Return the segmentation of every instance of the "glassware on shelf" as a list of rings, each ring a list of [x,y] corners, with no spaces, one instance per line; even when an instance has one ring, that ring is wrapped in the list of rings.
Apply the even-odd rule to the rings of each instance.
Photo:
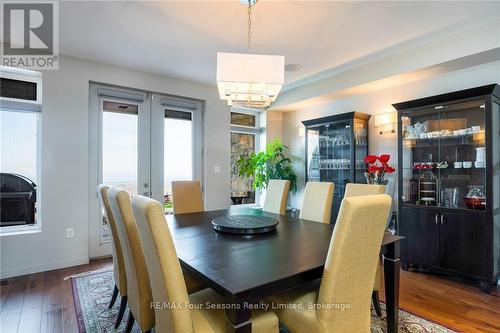
[[[350,169],[351,165],[351,161],[348,159],[325,159],[320,162],[320,169],[323,170],[345,170]]]
[[[474,166],[477,168],[484,168],[486,165],[486,147],[479,147],[477,148],[476,149],[476,159],[474,163]]]
[[[455,187],[456,188],[445,188],[443,192],[443,203],[445,207],[449,207],[454,208],[458,207],[459,201],[458,203],[459,193],[459,189]]]
[[[464,201],[466,205],[469,209],[480,210],[485,210],[486,206],[486,198],[484,190],[484,186],[480,185],[470,185],[472,186],[468,186],[469,190],[467,196],[463,198]]]
[[[368,153],[368,127],[369,115],[356,112],[350,112],[345,114],[341,114],[303,121],[305,128],[305,143],[306,181],[319,181],[335,183],[335,193],[333,203],[331,220],[334,224],[344,192],[343,181],[361,183],[365,182],[364,173],[366,168],[362,160]]]

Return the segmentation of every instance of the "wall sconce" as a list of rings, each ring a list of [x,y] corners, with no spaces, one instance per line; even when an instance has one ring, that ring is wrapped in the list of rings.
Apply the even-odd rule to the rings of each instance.
[[[395,133],[396,131],[397,119],[397,112],[390,112],[386,113],[378,114],[374,115],[374,123],[375,127],[379,130],[379,134],[391,133]]]

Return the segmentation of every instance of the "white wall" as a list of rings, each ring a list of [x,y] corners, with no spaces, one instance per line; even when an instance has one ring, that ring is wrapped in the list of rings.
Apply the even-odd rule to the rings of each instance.
[[[294,207],[300,208],[304,185],[305,156],[304,147],[305,136],[299,136],[299,129],[302,125],[301,121],[331,115],[353,111],[357,111],[369,114],[375,114],[394,111],[391,104],[408,100],[494,83],[500,83],[500,62],[496,62],[485,65],[474,67],[459,71],[453,72],[447,74],[388,88],[333,101],[311,107],[283,113],[284,143],[289,146],[295,162],[299,189],[296,195],[292,195],[290,203]],[[388,134],[380,135],[373,126],[373,116],[370,121],[369,150],[371,154],[379,154],[386,153],[390,154],[392,163],[397,167],[397,141],[396,134]],[[395,181],[397,176],[394,174],[389,177]],[[395,186],[395,197],[397,190]]]
[[[88,261],[88,238],[97,236],[88,234],[88,225],[97,221],[90,221],[88,206],[98,201],[89,202],[89,192],[96,189],[89,189],[89,103],[89,81],[93,81],[205,100],[205,197],[207,209],[217,209],[229,207],[230,159],[230,114],[225,102],[220,100],[216,87],[209,86],[131,70],[71,57],[61,56],[60,61],[60,69],[55,71],[44,71],[43,76],[42,149],[42,212],[42,231],[38,233],[0,237],[1,258],[0,271],[2,278],[85,263]],[[74,228],[74,239],[65,239],[65,230],[68,226]],[[221,166],[221,174],[213,174],[214,165]]]

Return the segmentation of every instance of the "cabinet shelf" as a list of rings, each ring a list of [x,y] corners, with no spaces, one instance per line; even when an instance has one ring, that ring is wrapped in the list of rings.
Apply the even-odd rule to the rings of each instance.
[[[420,138],[414,137],[416,138],[411,138],[405,137],[407,138],[402,138],[403,141],[432,141],[439,140],[443,141],[460,140],[474,138],[474,136],[478,137],[482,135],[483,136],[485,135],[485,131],[480,131],[471,133],[467,134],[461,135],[454,136],[456,135],[444,136],[440,136],[428,138]]]
[[[487,214],[488,210],[477,210],[469,209],[465,207],[453,207],[439,206],[423,205],[415,204],[404,202],[402,202],[402,207],[406,207],[410,208],[421,209],[437,211],[440,210],[438,211],[444,210],[442,211],[458,212],[468,214],[473,214],[471,215],[478,214],[483,215]],[[470,222],[474,222],[473,220]]]
[[[410,167],[404,167],[401,169],[406,170],[411,170],[415,172],[413,173],[430,172],[428,171],[435,172],[447,172],[445,171],[452,172],[459,172],[476,171],[480,171],[485,172],[486,167],[478,168],[474,167],[468,168],[455,168],[452,166],[447,167],[449,168],[443,168],[423,169],[417,169]]]

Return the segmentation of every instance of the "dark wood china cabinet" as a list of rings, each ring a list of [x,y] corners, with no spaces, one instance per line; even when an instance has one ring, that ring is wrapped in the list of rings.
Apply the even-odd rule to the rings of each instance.
[[[358,112],[349,112],[341,114],[303,121],[306,137],[305,142],[306,160],[305,178],[306,182],[310,181],[329,182],[335,183],[331,217],[331,224],[335,223],[345,190],[345,185],[350,182],[355,183],[367,183],[364,174],[366,167],[363,159],[368,153],[368,123],[370,115]]]
[[[404,269],[408,269],[410,264],[427,268],[443,270],[480,280],[481,291],[488,292],[500,277],[500,85],[494,84],[395,104],[398,114],[398,183],[399,233],[407,237],[402,241],[401,256]]]

